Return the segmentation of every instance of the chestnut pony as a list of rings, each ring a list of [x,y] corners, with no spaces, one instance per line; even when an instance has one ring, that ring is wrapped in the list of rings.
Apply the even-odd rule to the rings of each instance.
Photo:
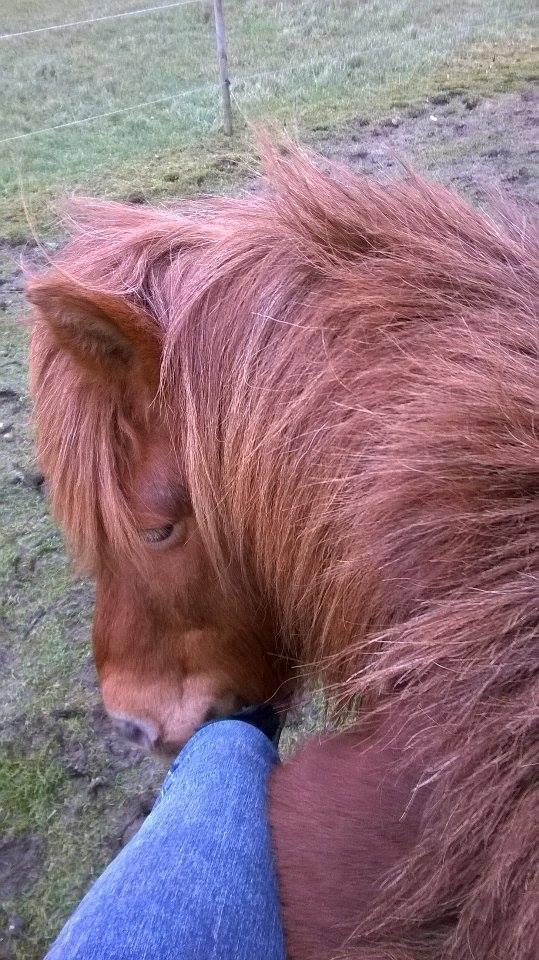
[[[291,958],[532,960],[536,946],[535,895],[537,796],[533,767],[537,749],[538,492],[537,235],[528,219],[509,210],[495,222],[443,188],[408,174],[402,181],[380,184],[332,166],[323,173],[307,155],[288,147],[266,151],[267,189],[241,198],[202,199],[165,210],[86,200],[76,201],[70,223],[72,239],[45,272],[29,279],[29,298],[36,307],[30,360],[40,461],[50,484],[53,508],[79,561],[96,576],[97,588],[93,641],[105,706],[130,735],[159,748],[175,750],[206,715],[224,714],[239,703],[287,695],[304,675],[316,678],[351,711],[360,696],[368,722],[329,740],[314,741],[273,775],[269,805]]]

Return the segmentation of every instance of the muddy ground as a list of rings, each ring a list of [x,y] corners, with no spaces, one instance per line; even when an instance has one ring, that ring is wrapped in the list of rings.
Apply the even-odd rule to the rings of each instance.
[[[0,247],[0,482],[2,513],[0,520],[0,669],[1,673],[0,736],[0,960],[36,960],[92,877],[138,828],[150,807],[163,772],[159,763],[140,754],[113,731],[102,711],[87,642],[92,603],[92,587],[71,572],[60,539],[49,521],[43,485],[33,462],[29,430],[29,404],[25,382],[26,333],[11,322],[22,310],[22,276],[17,264],[21,249]],[[534,200],[537,167],[537,96],[530,90],[482,100],[464,94],[444,95],[370,122],[359,117],[337,136],[322,128],[316,134],[322,151],[372,175],[398,174],[400,157],[484,205],[500,189],[524,204]],[[312,717],[302,726],[302,734],[312,723]]]

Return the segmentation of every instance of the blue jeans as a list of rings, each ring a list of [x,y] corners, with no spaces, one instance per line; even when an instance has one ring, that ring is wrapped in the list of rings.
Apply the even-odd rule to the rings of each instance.
[[[267,779],[278,758],[276,748],[259,729],[239,720],[223,720],[199,729],[182,750],[166,776],[160,796],[140,830],[92,886],[47,954],[46,960],[284,960],[285,952],[267,815]]]

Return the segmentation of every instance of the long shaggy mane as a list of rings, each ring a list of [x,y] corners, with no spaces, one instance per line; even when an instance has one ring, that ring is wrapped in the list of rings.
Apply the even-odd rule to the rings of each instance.
[[[290,146],[266,150],[266,189],[240,198],[204,199],[162,211],[81,200],[73,208],[72,239],[52,268],[84,290],[119,298],[153,319],[163,346],[159,402],[177,446],[178,460],[211,557],[232,593],[253,596],[274,616],[286,653],[345,704],[360,696],[381,710],[398,700],[401,713],[422,711],[429,721],[408,747],[423,763],[429,794],[420,843],[388,884],[373,915],[360,926],[342,954],[346,958],[409,960],[533,960],[536,943],[537,798],[538,588],[539,509],[537,265],[538,237],[530,214],[507,208],[495,219],[471,207],[449,190],[415,176],[381,184],[334,166],[322,171],[307,155]],[[101,400],[96,395],[83,417],[95,418]]]

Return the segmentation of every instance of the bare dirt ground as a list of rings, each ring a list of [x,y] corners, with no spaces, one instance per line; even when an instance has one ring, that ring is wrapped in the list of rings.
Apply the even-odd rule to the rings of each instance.
[[[539,154],[538,132],[539,120],[539,94],[530,90],[521,93],[482,99],[465,94],[452,96],[441,94],[428,102],[407,108],[401,114],[397,111],[379,123],[364,125],[361,119],[339,139],[334,140],[325,153],[369,174],[392,173],[398,174],[401,160],[407,161],[424,174],[451,186],[477,203],[486,204],[501,191],[520,203],[537,200],[537,166]]]
[[[149,810],[163,771],[159,764],[125,743],[111,728],[101,708],[89,647],[92,588],[69,570],[60,538],[48,519],[42,480],[33,464],[29,428],[30,407],[25,384],[25,333],[10,323],[21,312],[23,279],[16,263],[20,251],[6,245],[0,249],[0,315],[2,338],[0,349],[0,489],[3,506],[0,527],[0,669],[2,680],[0,755],[0,960],[36,960],[74,903],[105,862],[132,836]],[[464,93],[438,98],[396,111],[374,123],[359,118],[337,136],[320,128],[316,134],[321,151],[371,175],[398,175],[401,157],[432,177],[450,185],[482,205],[501,190],[525,205],[536,200],[538,97],[532,90],[485,99],[472,98]]]

